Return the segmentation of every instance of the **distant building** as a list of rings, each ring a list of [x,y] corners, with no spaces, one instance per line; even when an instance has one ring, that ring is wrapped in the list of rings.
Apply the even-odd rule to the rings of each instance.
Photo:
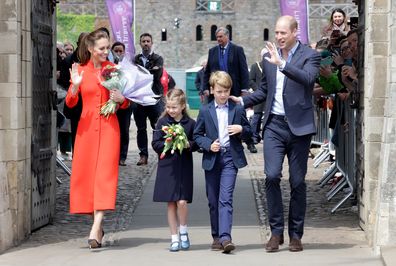
[[[215,33],[216,29],[221,26],[226,27],[230,30],[232,41],[244,48],[249,65],[256,61],[260,50],[264,47],[266,41],[274,41],[274,27],[276,20],[280,13],[278,0],[269,1],[255,0],[244,1],[240,0],[164,0],[160,1],[154,0],[135,1],[135,41],[136,51],[140,52],[139,41],[140,33],[147,32],[153,34],[154,48],[159,54],[164,56],[166,67],[171,68],[189,68],[196,64],[203,58],[207,56],[208,49],[216,44]],[[319,40],[320,36],[320,30],[327,22],[333,7],[341,7],[349,14],[357,14],[356,7],[351,0],[333,1],[325,0],[311,0],[309,9],[311,14],[310,23],[310,31],[311,41]],[[110,28],[107,18],[107,12],[104,0],[90,0],[86,1],[76,0],[61,0],[58,6],[62,12],[68,12],[86,14],[92,14],[97,15],[96,26],[106,26]]]

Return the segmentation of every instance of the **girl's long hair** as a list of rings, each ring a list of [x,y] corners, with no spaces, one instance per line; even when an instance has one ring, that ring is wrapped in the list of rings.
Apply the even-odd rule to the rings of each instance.
[[[81,65],[86,65],[90,59],[91,58],[91,54],[88,49],[90,47],[94,47],[96,41],[103,38],[109,39],[109,38],[108,34],[104,31],[100,29],[98,29],[82,37],[81,43],[79,44],[78,55]]]
[[[325,28],[325,31],[332,31],[333,27],[333,16],[337,11],[337,13],[341,13],[344,17],[344,20],[342,24],[344,25],[344,30],[349,32],[350,28],[348,24],[348,18],[345,12],[340,8],[334,8],[330,16],[329,21]]]
[[[187,110],[187,105],[186,96],[183,90],[182,90],[178,88],[175,88],[168,91],[165,97],[165,104],[170,101],[176,101],[178,104],[183,105],[185,106],[183,110],[182,111],[183,116],[189,117]],[[165,109],[160,118],[161,118],[167,115],[166,107]]]

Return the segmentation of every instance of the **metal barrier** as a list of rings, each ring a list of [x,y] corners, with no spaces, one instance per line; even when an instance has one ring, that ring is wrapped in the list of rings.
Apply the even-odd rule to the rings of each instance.
[[[311,143],[314,144],[318,145],[322,145],[328,142],[330,136],[328,124],[329,124],[329,113],[327,107],[327,97],[322,97],[321,99],[326,102],[326,104],[321,106],[316,105],[316,110],[315,114],[317,129],[317,133],[313,137]]]
[[[56,156],[56,162],[57,166],[61,167],[64,171],[64,172],[70,176],[71,176],[71,171],[69,167],[65,164],[63,162],[60,156]],[[56,177],[56,180],[58,184],[62,184],[62,182],[60,178]]]
[[[319,104],[316,105],[315,120],[316,118],[317,132],[313,137],[311,143],[313,145],[320,145],[320,152],[313,158],[314,162],[313,166],[316,168],[323,162],[330,158],[329,141],[330,135],[330,131],[328,126],[329,122],[329,116],[330,112],[329,112],[327,104],[328,100],[328,97],[323,97],[323,95],[320,99]]]
[[[338,171],[342,175],[336,184],[326,194],[328,202],[334,197],[334,196],[345,188],[347,188],[346,194],[334,207],[331,211],[333,213],[349,198],[354,195],[356,188],[356,180],[355,176],[356,170],[356,152],[355,154],[356,146],[356,109],[352,109],[350,106],[350,99],[343,101],[338,97],[335,98],[337,110],[338,116],[333,138],[335,146],[335,161],[325,171],[318,183],[323,188],[328,182]],[[314,165],[318,166],[318,162],[323,159],[328,151],[325,146],[323,149],[314,159],[316,159]],[[319,121],[318,125],[321,126],[323,121]],[[318,119],[322,117],[321,115]]]

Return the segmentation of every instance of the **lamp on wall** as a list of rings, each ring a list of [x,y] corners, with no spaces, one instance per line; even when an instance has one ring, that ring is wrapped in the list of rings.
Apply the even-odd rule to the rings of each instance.
[[[174,19],[174,28],[176,31],[176,50],[175,48],[176,56],[175,54],[176,60],[176,67],[180,66],[179,65],[179,31],[181,19],[177,17],[175,18]]]
[[[181,19],[176,17],[174,20],[174,28],[177,29],[180,27],[180,23]]]

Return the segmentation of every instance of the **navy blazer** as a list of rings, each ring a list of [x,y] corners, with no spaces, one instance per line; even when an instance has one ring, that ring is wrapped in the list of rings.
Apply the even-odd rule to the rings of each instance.
[[[241,96],[241,89],[249,89],[249,73],[245,54],[243,48],[230,42],[229,43],[227,48],[228,56],[228,60],[227,65],[228,69],[228,73],[231,77],[233,83],[230,94],[234,96]],[[210,49],[208,54],[207,65],[204,74],[204,81],[203,90],[210,90],[209,80],[211,73],[220,70],[219,57],[220,51],[220,47],[221,46],[217,45]]]
[[[210,151],[210,146],[219,137],[217,116],[214,101],[211,102],[201,107],[199,112],[194,131],[194,139],[198,146],[204,150],[203,154],[202,167],[205,170],[212,170],[216,160],[216,156],[220,155],[220,152],[217,153]],[[242,140],[247,140],[251,138],[252,133],[250,125],[246,117],[245,111],[243,107],[232,102],[233,101],[228,101],[228,125],[236,124],[241,125],[243,129],[241,133],[236,135],[230,136],[230,149],[234,164],[237,168],[241,168],[247,165],[246,158],[243,149]]]
[[[299,136],[311,134],[316,134],[316,129],[314,119],[314,112],[312,100],[312,93],[315,81],[318,75],[321,57],[316,51],[300,43],[291,59],[290,63],[286,63],[285,67],[281,72],[285,75],[283,95],[283,102],[288,124],[291,131],[294,135]],[[263,72],[260,88],[250,95],[243,97],[245,107],[253,106],[261,102],[266,101],[265,115],[263,123],[264,130],[273,104],[276,88],[276,80],[277,66],[264,59]],[[269,56],[267,53],[264,57]]]

